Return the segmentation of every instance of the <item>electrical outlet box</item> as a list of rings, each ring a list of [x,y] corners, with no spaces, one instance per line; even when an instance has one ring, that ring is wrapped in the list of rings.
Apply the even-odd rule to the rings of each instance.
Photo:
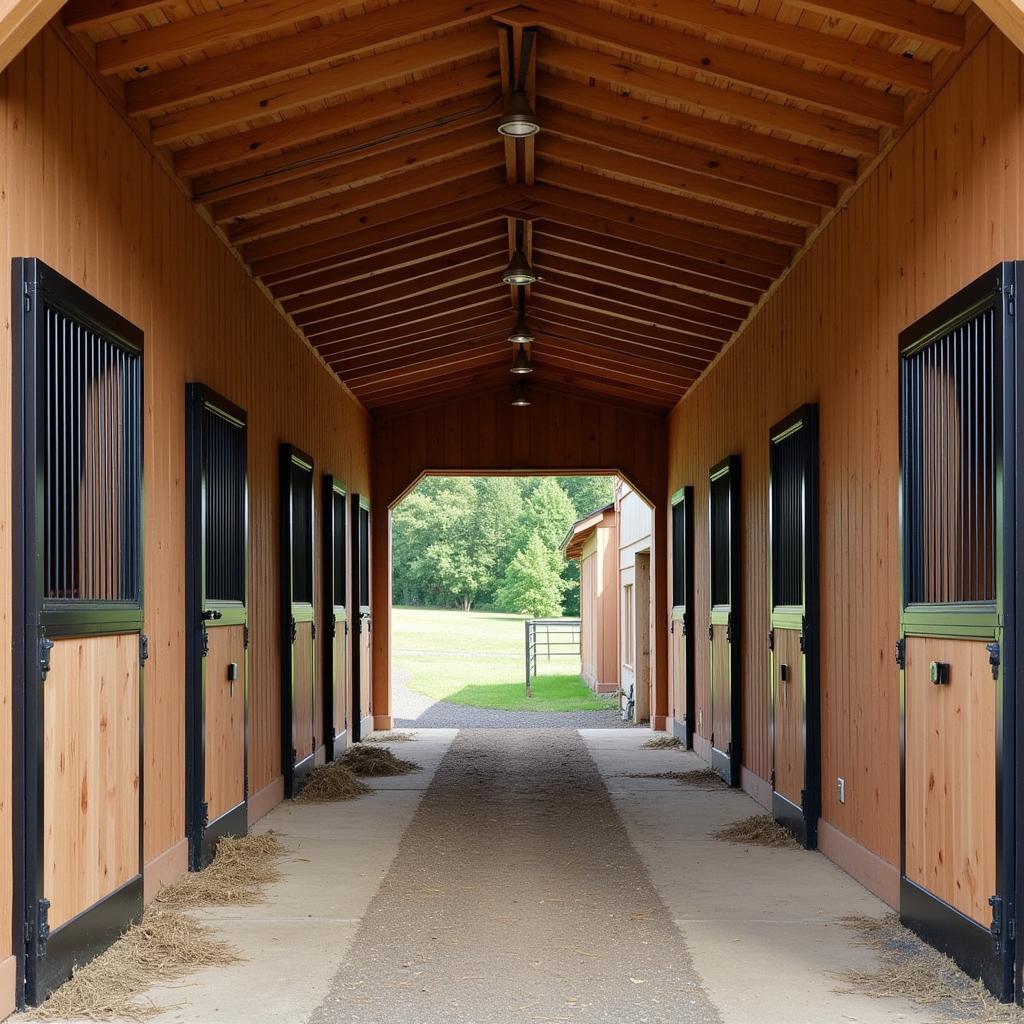
[[[840,804],[845,804],[845,779],[841,777],[837,777],[837,787],[838,799]]]

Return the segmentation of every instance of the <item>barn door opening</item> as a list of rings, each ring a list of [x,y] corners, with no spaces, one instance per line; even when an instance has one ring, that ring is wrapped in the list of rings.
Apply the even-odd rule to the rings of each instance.
[[[998,266],[900,335],[900,361],[902,612],[897,658],[901,671],[901,917],[914,930],[946,952],[1003,998],[1013,997],[1013,937],[1015,809],[1015,558],[1017,445],[1015,395],[1019,387],[1012,303],[1019,263]]]
[[[355,638],[352,647],[352,695],[351,724],[353,742],[362,739],[373,729],[371,708],[372,682],[372,620],[370,586],[371,535],[370,530],[370,505],[368,499],[354,493],[351,497],[352,537],[352,601],[355,618]]]
[[[670,628],[670,642],[673,701],[674,705],[673,730],[687,749],[692,749],[694,728],[694,651],[692,621],[693,579],[693,487],[683,487],[673,495],[671,507],[672,559],[672,604]]]
[[[199,383],[186,385],[186,821],[191,869],[198,870],[211,861],[219,838],[247,834],[248,614],[248,544],[247,437],[245,412]]]
[[[820,728],[818,654],[818,501],[817,497],[818,417],[816,405],[806,405],[773,427],[770,433],[770,621],[769,644],[771,650],[772,762],[773,814],[809,849],[816,847],[818,818],[820,813]]]
[[[323,708],[325,747],[328,761],[341,756],[345,751],[347,731],[347,689],[349,628],[347,614],[347,493],[335,476],[325,474],[323,478],[323,570],[325,633],[323,644]]]
[[[729,785],[738,787],[740,783],[741,751],[741,711],[740,579],[740,511],[739,507],[740,465],[739,456],[730,456],[711,470],[709,484],[710,584],[711,602],[709,632],[710,651],[711,765]]]
[[[15,913],[16,949],[23,950],[24,997],[38,1003],[70,976],[73,967],[101,953],[142,911],[142,668],[148,647],[142,631],[142,332],[36,259],[14,260],[14,566],[15,594],[14,653],[16,753],[15,794],[23,787],[24,800],[17,809],[15,882],[24,894],[23,913]]]
[[[314,600],[314,465],[310,457],[289,444],[280,446],[281,524],[281,654],[282,752],[285,795],[292,798],[300,792],[315,762],[317,750],[316,733],[317,702],[316,661],[316,632]]]

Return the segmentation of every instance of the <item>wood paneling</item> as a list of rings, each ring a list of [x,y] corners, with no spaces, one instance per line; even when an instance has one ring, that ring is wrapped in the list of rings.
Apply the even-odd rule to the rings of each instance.
[[[257,793],[280,776],[277,518],[277,442],[292,441],[352,486],[368,493],[368,417],[284,320],[89,79],[56,33],[47,29],[0,78],[0,266],[8,267],[13,256],[38,256],[144,330],[145,474],[145,627],[152,643],[145,688],[145,852],[149,861],[184,837],[184,712],[184,382],[202,381],[248,411],[250,494],[250,790]],[[10,539],[5,515],[0,520],[0,642],[10,649]],[[8,409],[11,379],[9,317],[0,317],[0,382]],[[0,704],[10,707],[10,658],[0,660]],[[0,887],[10,891],[9,848],[0,851]],[[0,834],[10,835],[10,796],[4,783]],[[11,508],[10,476],[0,472],[0,507]],[[7,417],[0,419],[0,449],[9,450]],[[0,928],[0,955],[7,949],[9,928]]]
[[[43,891],[51,902],[49,922],[54,930],[139,874],[140,694],[138,635],[56,640],[51,655],[51,668],[44,685],[43,792]]]
[[[802,805],[802,791],[804,787],[804,685],[803,658],[800,647],[800,630],[775,628],[774,714],[774,741],[773,762],[775,774],[775,790],[798,807]]]
[[[657,553],[668,550],[664,515],[657,510],[665,499],[666,439],[664,415],[637,405],[582,396],[562,386],[534,381],[530,384],[532,404],[526,408],[512,408],[510,375],[502,374],[510,383],[451,398],[434,398],[415,405],[376,414],[373,426],[374,538],[373,604],[374,712],[378,720],[389,713],[389,623],[391,564],[389,542],[390,509],[423,473],[485,475],[490,474],[619,473],[654,505],[652,555],[655,575],[656,623],[666,622],[666,560]],[[656,630],[653,671],[656,682],[653,718],[663,720],[667,712],[667,645],[663,629]]]
[[[996,694],[984,641],[910,637],[906,642],[905,702],[906,830],[906,876],[987,929],[993,917],[987,898],[996,891]],[[938,685],[931,683],[929,668],[932,660],[949,664],[949,683]]]
[[[730,645],[727,639],[727,626],[718,623],[713,628],[710,644],[710,702],[711,715],[707,735],[714,749],[728,754],[732,741],[732,697],[731,654]]]
[[[244,783],[245,753],[245,676],[246,654],[244,646],[244,626],[207,626],[209,652],[204,662],[205,674],[205,797],[211,822],[240,803],[246,797]],[[238,668],[238,680],[229,681],[229,667],[233,662]]]
[[[707,507],[707,471],[726,450],[743,456],[743,686],[744,766],[764,779],[770,769],[770,730],[768,626],[768,433],[771,425],[806,401],[820,403],[821,634],[823,819],[893,865],[899,858],[899,726],[898,675],[892,652],[898,633],[898,332],[1000,260],[1019,257],[1023,250],[1024,124],[1021,120],[1022,58],[1010,42],[992,30],[820,237],[671,416],[669,490],[692,483],[696,508]],[[707,527],[698,520],[695,545],[696,637],[707,634]],[[707,706],[707,644],[697,643],[697,706]],[[835,777],[846,778],[846,803],[837,803]]]
[[[319,719],[315,665],[316,655],[311,622],[300,622],[296,624],[292,660],[293,669],[292,692],[292,738],[296,763],[309,756],[317,746],[317,728]]]

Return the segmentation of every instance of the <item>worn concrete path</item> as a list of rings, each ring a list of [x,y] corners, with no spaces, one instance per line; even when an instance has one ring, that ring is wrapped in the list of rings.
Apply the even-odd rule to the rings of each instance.
[[[373,902],[326,999],[311,1017],[312,1024],[365,1024],[370,1021],[415,1024],[515,1024],[521,1022],[578,1021],[587,1024],[714,1024],[721,1019],[701,987],[688,950],[631,843],[598,772],[578,732],[466,730],[453,742],[401,843],[399,853]]]

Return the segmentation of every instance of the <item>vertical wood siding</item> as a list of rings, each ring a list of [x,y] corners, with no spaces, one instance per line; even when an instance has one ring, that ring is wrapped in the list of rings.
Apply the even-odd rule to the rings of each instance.
[[[1021,195],[1024,183],[1024,112],[1020,53],[994,30],[831,224],[743,334],[671,415],[669,491],[688,483],[695,487],[695,636],[706,636],[708,624],[707,476],[709,467],[731,452],[742,454],[744,758],[746,767],[765,779],[770,769],[767,542],[769,427],[804,402],[821,403],[821,549],[824,820],[894,865],[899,857],[898,676],[892,653],[898,630],[898,332],[998,261],[1024,257]],[[697,704],[707,704],[708,644],[697,643]],[[835,777],[847,779],[845,805],[837,802]]]
[[[283,320],[93,85],[53,32],[46,30],[0,78],[0,341],[0,386],[5,410],[10,408],[11,346],[7,274],[13,256],[37,256],[145,330],[145,628],[152,642],[145,682],[145,847],[147,861],[178,843],[184,835],[184,384],[202,380],[249,413],[250,533],[250,792],[258,791],[280,776],[278,637],[277,443],[287,440],[314,455],[317,473],[331,471],[351,489],[368,494],[369,418]],[[0,634],[0,647],[9,652],[11,639],[10,422],[0,416]],[[0,960],[10,944],[10,848],[0,845]],[[0,749],[10,749],[11,664],[9,655],[0,660]],[[10,836],[9,774],[0,793],[0,835]]]

